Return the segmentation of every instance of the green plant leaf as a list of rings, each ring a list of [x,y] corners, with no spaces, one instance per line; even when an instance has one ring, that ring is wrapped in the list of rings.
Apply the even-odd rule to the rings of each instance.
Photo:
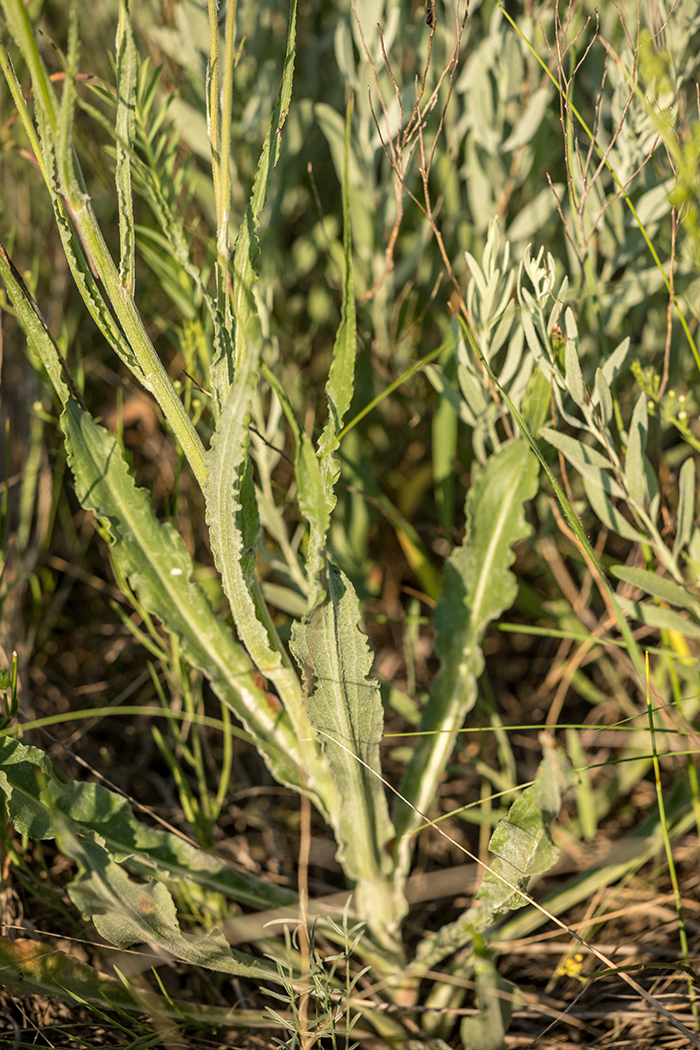
[[[547,442],[557,448],[582,476],[599,488],[611,495],[620,498],[624,496],[623,490],[616,480],[605,472],[612,471],[613,467],[609,459],[594,448],[584,444],[568,435],[548,427],[542,427],[539,433]]]
[[[565,320],[567,337],[565,347],[565,378],[568,391],[578,408],[585,411],[588,401],[578,356],[578,332],[572,309],[568,307],[565,314]]]
[[[100,935],[118,948],[125,949],[136,943],[145,942],[154,944],[186,962],[209,969],[256,979],[279,979],[277,968],[270,962],[265,962],[231,947],[220,930],[212,929],[205,933],[193,934],[181,932],[173,899],[165,884],[154,879],[137,882],[97,843],[81,841],[75,834],[68,818],[54,807],[53,818],[56,841],[62,853],[78,862],[79,875],[67,886],[69,896],[85,918],[92,921]]]
[[[507,818],[498,822],[488,848],[499,853],[486,873],[478,892],[476,903],[454,922],[443,926],[437,934],[427,938],[419,945],[415,964],[411,964],[410,971],[436,966],[449,954],[475,941],[476,937],[487,929],[502,912],[521,907],[527,903],[520,891],[526,891],[531,876],[547,871],[557,858],[558,850],[552,839],[551,828],[559,812],[562,796],[575,782],[575,774],[564,752],[543,735],[544,756],[533,784],[523,792],[510,809]]]
[[[437,786],[465,717],[476,700],[477,680],[483,668],[482,638],[489,624],[513,603],[517,592],[516,580],[510,568],[514,558],[511,546],[530,532],[523,513],[523,503],[535,495],[538,475],[537,463],[525,441],[515,441],[491,457],[468,494],[466,502],[467,529],[462,545],[453,552],[446,565],[442,594],[435,613],[436,647],[441,664],[420,724],[421,735],[401,784],[401,793],[407,801],[397,803],[395,819],[400,845],[400,870],[407,873],[411,854],[409,835],[421,819],[410,805],[425,813],[432,804]]]
[[[620,565],[613,565],[610,571],[616,577],[674,606],[687,609],[697,617],[700,613],[700,599],[670,580],[647,570]]]
[[[517,987],[500,977],[490,952],[477,952],[474,967],[474,977],[479,1010],[475,1017],[465,1017],[460,1024],[460,1035],[465,1050],[505,1050],[505,1034],[509,1025],[517,997]]]
[[[61,420],[77,495],[82,505],[105,521],[112,539],[112,552],[137,596],[149,612],[160,619],[168,631],[176,635],[186,659],[205,674],[224,703],[237,715],[267,758],[274,775],[285,782],[299,784],[299,746],[286,713],[271,709],[266,693],[256,683],[250,659],[214,613],[201,587],[192,580],[193,565],[180,535],[168,524],[159,524],[146,493],[135,486],[117,442],[71,399],[67,402]]]
[[[124,797],[98,784],[64,780],[56,775],[51,759],[41,750],[5,736],[0,739],[0,789],[4,794],[8,818],[19,833],[33,839],[53,838],[55,834],[52,812],[56,808],[67,817],[80,837],[97,843],[119,862],[141,877],[196,883],[208,892],[219,893],[252,909],[263,910],[275,907],[291,907],[297,902],[296,894],[236,868],[206,851],[167,831],[150,827],[136,819]],[[51,807],[46,805],[46,792],[51,799]]]
[[[257,230],[271,184],[274,170],[280,155],[282,131],[291,102],[295,57],[297,0],[291,0],[286,50],[280,87],[260,156],[250,199],[236,239],[233,255],[233,283],[231,295],[231,306],[235,327],[232,357],[227,348],[227,341],[222,340],[210,367],[210,387],[216,416],[223,410],[235,370],[241,369],[248,355],[259,355],[259,318],[253,295],[253,287],[258,279],[257,260],[260,250],[257,238]],[[257,362],[252,364],[255,371]]]
[[[681,550],[689,544],[695,517],[696,489],[696,471],[694,459],[692,455],[686,459],[681,468],[679,476],[679,492],[676,535],[673,547],[673,557],[677,558]]]
[[[487,929],[502,911],[523,906],[526,902],[519,891],[525,891],[531,876],[546,870],[556,857],[556,848],[551,841],[551,826],[559,811],[562,795],[575,781],[575,775],[565,754],[544,737],[544,756],[533,785],[526,789],[510,810],[508,816],[497,825],[491,841],[502,854],[491,865],[482,882],[475,904],[454,922],[443,926],[437,934],[427,938],[418,946],[416,961],[408,970],[435,966],[448,955],[471,943],[479,943],[479,935]]]
[[[627,539],[637,542],[648,543],[648,538],[642,532],[633,526],[613,504],[604,491],[604,485],[596,482],[593,478],[583,474],[584,489],[591,508],[603,524],[617,534]],[[603,475],[604,482],[607,476]]]
[[[638,399],[634,409],[629,431],[629,437],[625,459],[625,481],[630,497],[637,507],[642,508],[647,500],[649,495],[646,482],[645,453],[648,425],[647,395],[643,392]]]
[[[607,427],[613,416],[613,403],[609,385],[601,368],[597,368],[595,376],[595,390],[600,416],[600,420],[603,427]]]
[[[394,835],[380,773],[379,745],[383,726],[383,710],[377,682],[369,677],[373,661],[366,638],[359,628],[360,609],[357,597],[350,581],[335,564],[329,563],[323,585],[325,599],[308,614],[304,622],[293,625],[292,649],[304,676],[309,721],[320,736],[321,745],[328,760],[337,790],[338,804],[329,816],[339,844],[338,857],[347,875],[358,883],[356,890],[358,915],[371,920],[373,930],[396,924],[405,907],[401,896],[388,887],[387,878],[391,875],[393,864],[385,846]]]

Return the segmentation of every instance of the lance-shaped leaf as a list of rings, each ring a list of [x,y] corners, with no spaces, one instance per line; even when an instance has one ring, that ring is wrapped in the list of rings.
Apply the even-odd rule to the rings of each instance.
[[[117,160],[115,179],[118,200],[120,239],[120,280],[126,292],[133,296],[135,285],[135,241],[130,159],[135,133],[135,119],[137,59],[131,24],[129,0],[120,0],[119,17],[116,40],[117,106],[116,128]]]
[[[298,676],[275,628],[256,575],[256,549],[259,521],[255,491],[247,460],[249,411],[256,386],[261,347],[258,317],[252,317],[247,343],[248,347],[232,384],[206,459],[208,473],[204,488],[212,551],[233,616],[238,634],[256,666],[264,676],[273,682],[283,703],[285,724],[293,728],[291,753],[298,760],[300,754],[299,739],[308,741],[304,748],[305,780],[322,812],[326,815],[335,804],[335,794],[326,765],[315,742],[303,707],[303,698]]]
[[[526,892],[531,877],[547,871],[557,859],[558,849],[552,839],[551,829],[560,809],[562,796],[575,782],[575,774],[565,754],[543,735],[544,754],[534,784],[525,790],[512,806],[507,817],[498,823],[489,844],[489,850],[497,856],[486,873],[477,895],[477,902],[454,922],[443,926],[437,935],[425,939],[418,947],[416,962],[411,965],[418,973],[437,965],[447,956],[473,942],[476,935],[486,930],[500,913],[521,907],[528,902],[522,894]]]
[[[161,524],[155,516],[146,492],[136,487],[115,439],[70,399],[60,419],[79,502],[106,522],[112,539],[112,552],[144,607],[178,638],[185,658],[208,677],[215,691],[250,732],[275,776],[284,782],[299,785],[299,746],[286,713],[272,709],[265,692],[255,683],[254,670],[245,652],[234,640],[224,623],[215,615],[201,587],[192,580],[192,560],[179,534],[168,524]]]
[[[291,101],[294,70],[297,4],[296,0],[292,0],[283,71],[278,95],[261,153],[250,199],[236,239],[233,257],[233,285],[231,295],[231,305],[235,328],[233,359],[229,351],[230,343],[225,339],[217,340],[219,349],[210,367],[210,384],[216,416],[223,410],[235,369],[239,369],[248,353],[255,351],[247,344],[252,326],[258,323],[257,310],[252,292],[254,284],[258,281],[257,260],[260,250],[257,238],[257,230],[270,187],[274,170],[280,155],[282,131]]]
[[[648,426],[647,395],[642,393],[637,401],[630,424],[629,437],[625,459],[625,482],[631,499],[638,508],[642,508],[649,495],[646,480],[646,473],[644,460]]]
[[[39,748],[29,747],[14,739],[5,737],[0,740],[0,791],[4,794],[7,815],[16,831],[33,839],[47,839],[56,836],[51,813],[56,807],[68,817],[82,838],[94,840],[137,875],[196,883],[209,892],[219,893],[248,907],[259,910],[291,906],[297,901],[294,893],[236,868],[208,852],[192,845],[181,837],[159,828],[152,828],[136,819],[124,797],[99,784],[65,780],[56,775],[51,759]],[[45,803],[47,793],[51,800],[50,806]]]
[[[310,587],[310,608],[315,602],[314,580],[322,568],[323,554],[331,515],[336,503],[334,487],[340,475],[340,466],[334,454],[339,444],[339,435],[353,396],[357,337],[356,310],[353,273],[349,161],[351,149],[351,123],[353,107],[352,100],[347,106],[345,126],[345,148],[342,192],[343,214],[344,271],[342,313],[334,344],[332,361],[325,392],[328,406],[328,419],[318,443],[318,456],[326,506],[325,514],[320,508],[318,515],[305,515],[311,526],[307,564]]]
[[[477,683],[484,661],[481,643],[488,625],[514,602],[517,589],[516,579],[509,567],[514,559],[512,544],[528,535],[530,528],[524,517],[523,503],[535,495],[538,475],[537,464],[525,441],[515,441],[491,458],[468,494],[466,504],[467,528],[463,544],[454,551],[447,563],[442,594],[435,615],[436,646],[441,665],[419,727],[421,733],[401,784],[401,793],[408,802],[398,801],[395,819],[400,845],[400,869],[406,874],[410,863],[411,851],[410,833],[421,818],[411,807],[411,802],[420,812],[426,812],[432,804],[438,784],[466,715],[476,701]]]
[[[689,591],[668,579],[650,571],[638,568],[620,565],[613,565],[610,572],[618,578],[674,606],[685,608],[700,619],[700,600]]]
[[[154,879],[138,883],[98,844],[81,840],[76,834],[68,818],[54,806],[53,818],[58,846],[63,854],[74,859],[78,863],[79,874],[67,887],[69,896],[85,918],[92,921],[100,935],[116,947],[124,949],[141,942],[154,944],[186,962],[209,969],[256,979],[279,979],[276,966],[230,947],[221,931],[213,929],[204,934],[182,933],[172,895],[163,883]]]
[[[383,725],[383,712],[378,683],[369,677],[373,661],[366,638],[359,628],[360,609],[357,597],[350,581],[336,566],[329,563],[324,581],[325,600],[312,611],[305,622],[293,626],[293,648],[295,656],[304,671],[304,681],[308,696],[307,708],[310,721],[319,734],[337,788],[338,805],[329,815],[339,846],[338,857],[348,877],[359,882],[358,912],[368,919],[375,930],[386,925],[390,916],[378,914],[374,923],[372,913],[388,907],[395,913],[404,903],[383,899],[379,886],[391,873],[393,865],[385,847],[393,833],[383,786],[377,774],[380,770],[379,747]]]

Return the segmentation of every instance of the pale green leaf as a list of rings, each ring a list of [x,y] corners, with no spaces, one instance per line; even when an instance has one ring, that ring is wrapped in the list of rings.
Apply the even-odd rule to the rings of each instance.
[[[646,445],[648,425],[647,395],[643,392],[638,399],[634,409],[629,431],[629,436],[625,460],[625,482],[632,501],[640,508],[644,506],[649,494],[647,489],[644,457]]]
[[[181,837],[158,828],[150,827],[136,820],[125,798],[96,783],[67,781],[56,775],[52,762],[44,752],[6,736],[0,740],[0,789],[4,794],[7,815],[16,831],[33,839],[54,838],[52,808],[57,808],[69,818],[82,837],[95,841],[119,861],[141,876],[179,879],[200,885],[209,892],[217,892],[250,908],[257,909],[292,906],[297,899],[294,893],[234,867],[209,852],[197,848]],[[42,790],[50,796],[51,806],[47,806]]]
[[[318,733],[338,790],[338,808],[329,815],[339,846],[339,858],[348,876],[353,879],[370,881],[391,869],[391,861],[384,847],[393,834],[383,785],[375,774],[380,772],[379,744],[383,726],[383,711],[377,682],[369,677],[372,661],[366,637],[359,628],[360,610],[358,599],[350,581],[335,565],[328,563],[324,584],[325,600],[310,612],[304,622],[293,626],[292,649],[304,676],[309,721]]]
[[[695,517],[696,491],[696,472],[694,459],[692,455],[686,459],[681,468],[679,476],[679,492],[677,516],[677,526],[676,535],[673,547],[673,555],[676,559],[680,551],[689,543]]]
[[[565,318],[567,336],[565,350],[565,374],[567,390],[577,406],[581,409],[585,408],[588,401],[578,355],[578,334],[573,311],[567,307]]]
[[[201,587],[192,580],[193,565],[180,535],[169,525],[159,524],[146,493],[134,485],[117,442],[106,430],[98,425],[70,399],[61,418],[78,500],[107,523],[113,543],[112,552],[142,604],[178,637],[185,658],[207,675],[218,695],[243,722],[279,779],[298,784],[299,748],[287,715],[271,709],[264,691],[255,683],[253,667],[243,649],[234,641],[224,623],[215,615]]]
[[[601,368],[597,368],[595,375],[595,390],[601,423],[605,428],[611,420],[613,415],[613,403],[609,385]]]
[[[198,934],[182,933],[172,895],[163,883],[155,879],[136,882],[99,844],[79,840],[67,818],[56,810],[53,815],[57,843],[62,853],[78,862],[79,874],[67,887],[70,898],[86,919],[91,920],[100,935],[122,950],[141,942],[151,943],[188,963],[217,971],[255,979],[279,979],[277,968],[270,962],[265,962],[231,947],[220,930],[214,929]]]
[[[642,532],[633,526],[613,504],[604,491],[604,487],[593,477],[588,477],[584,472],[583,480],[586,496],[592,509],[602,523],[607,526],[610,530],[627,539],[637,542],[647,543],[648,539]]]
[[[630,346],[630,340],[627,336],[604,363],[602,367],[603,375],[608,385],[612,385],[623,366]]]
[[[511,808],[506,818],[498,823],[491,840],[490,849],[496,849],[499,854],[486,873],[477,895],[477,902],[453,923],[447,924],[435,935],[425,939],[418,947],[415,969],[419,972],[437,965],[447,956],[473,942],[476,934],[486,930],[503,911],[522,907],[527,901],[523,895],[532,876],[543,872],[556,861],[558,850],[552,839],[551,830],[560,809],[562,796],[575,782],[575,774],[565,754],[545,737],[542,741],[544,746],[544,757],[539,767],[534,784],[525,790]]]
[[[693,623],[683,616],[666,607],[655,604],[631,601],[618,596],[619,605],[630,619],[636,619],[655,628],[676,632],[688,638],[700,639],[700,627]]]
[[[424,813],[432,804],[440,777],[452,751],[457,733],[476,699],[477,680],[483,668],[482,638],[489,624],[513,603],[517,589],[516,580],[510,569],[513,559],[512,545],[530,532],[523,511],[523,503],[535,495],[539,468],[525,441],[515,441],[490,458],[468,494],[466,504],[467,528],[463,544],[454,551],[447,563],[441,597],[435,615],[436,647],[440,661],[440,670],[434,684],[420,724],[421,735],[403,779],[400,792],[408,802],[398,801],[396,812],[397,835],[402,840],[419,820],[410,803]],[[401,865],[408,869],[411,847],[407,838],[402,841]]]
[[[671,605],[687,609],[697,617],[700,612],[700,599],[671,580],[644,569],[620,565],[613,565],[610,570],[613,575],[645,592],[654,596]]]
[[[551,86],[548,84],[535,90],[530,97],[527,105],[518,122],[509,136],[501,145],[501,149],[505,151],[514,151],[529,143],[541,124],[547,109],[551,93]],[[552,190],[548,191],[552,196]]]
[[[505,1050],[505,1036],[517,999],[517,987],[500,977],[491,953],[477,953],[474,965],[474,980],[479,1009],[477,1015],[463,1018],[460,1027],[460,1036],[464,1046],[472,1050]]]
[[[609,473],[613,468],[608,458],[590,446],[586,445],[566,434],[548,427],[542,427],[539,433],[547,442],[562,452],[566,459],[574,466],[584,479],[613,496],[620,497],[624,495],[621,487]]]
[[[126,293],[133,296],[135,288],[135,241],[130,159],[135,133],[135,116],[137,61],[128,0],[120,0],[119,17],[116,40],[116,78],[117,106],[116,125],[117,159],[115,180],[119,215],[120,243],[120,281]]]

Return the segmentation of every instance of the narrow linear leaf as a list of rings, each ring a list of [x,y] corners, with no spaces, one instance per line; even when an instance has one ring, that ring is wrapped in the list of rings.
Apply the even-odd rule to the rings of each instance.
[[[681,468],[679,476],[679,494],[677,516],[677,529],[673,549],[673,557],[677,558],[681,550],[690,543],[695,514],[696,492],[696,471],[694,459],[692,455],[686,459]]]
[[[605,428],[613,417],[613,403],[609,385],[601,368],[597,368],[595,376],[595,389],[600,416],[600,421]]]
[[[672,581],[647,570],[620,565],[611,566],[611,573],[618,578],[674,606],[687,609],[697,617],[700,613],[700,600],[689,592]]]
[[[625,481],[630,497],[637,507],[642,508],[649,497],[646,482],[646,473],[644,459],[648,426],[647,395],[642,393],[636,403],[629,429],[629,437],[625,459]]]
[[[236,239],[233,255],[233,281],[231,304],[235,327],[235,333],[232,354],[227,357],[222,355],[229,353],[227,340],[220,340],[221,350],[212,362],[210,370],[210,387],[212,391],[214,410],[217,416],[223,409],[235,369],[241,368],[246,354],[256,352],[246,344],[255,325],[259,325],[252,289],[258,279],[257,260],[260,251],[257,235],[261,212],[266,202],[274,170],[279,158],[282,131],[291,102],[295,57],[297,0],[291,0],[286,50],[280,88],[262,149],[248,205]]]
[[[117,146],[116,183],[119,218],[120,242],[120,281],[127,294],[133,296],[135,289],[135,241],[130,159],[135,133],[135,119],[137,59],[131,24],[129,0],[120,0],[118,25],[116,39],[116,82],[117,100],[116,133]]]
[[[621,597],[617,597],[621,607],[630,619],[636,619],[644,623],[661,630],[673,631],[685,637],[699,639],[700,635],[700,627],[678,613],[664,606],[648,603],[631,601]]]
[[[565,314],[567,335],[565,350],[565,375],[567,390],[579,409],[585,409],[588,401],[578,356],[578,335],[572,310],[568,307]]]

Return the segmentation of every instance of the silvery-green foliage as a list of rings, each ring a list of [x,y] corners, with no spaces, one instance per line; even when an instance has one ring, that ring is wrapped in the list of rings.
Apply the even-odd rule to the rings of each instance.
[[[470,252],[465,253],[470,278],[467,287],[466,302],[476,340],[499,383],[517,407],[521,406],[532,373],[533,363],[530,355],[524,355],[524,332],[519,312],[512,299],[518,268],[511,262],[509,241],[502,238],[498,219],[492,219],[480,264]],[[461,418],[472,430],[471,438],[474,454],[479,464],[484,465],[492,453],[501,447],[502,441],[497,428],[504,409],[493,396],[493,388],[483,368],[471,352],[463,333],[459,331],[456,344],[457,370],[460,397],[450,385],[443,372],[435,366],[427,366],[426,374],[440,395],[448,398]]]
[[[577,321],[571,306],[565,306],[566,278],[554,299],[554,264],[550,257],[546,268],[541,265],[542,251],[534,261],[528,250],[519,274],[518,292],[527,344],[538,366],[549,382],[559,418],[580,434],[578,438],[552,427],[540,428],[540,436],[557,449],[580,474],[589,505],[605,526],[622,537],[651,547],[665,570],[679,585],[684,583],[679,557],[690,538],[689,519],[694,501],[689,483],[694,476],[694,466],[686,466],[681,490],[682,526],[671,548],[665,541],[659,528],[660,496],[658,478],[646,452],[649,427],[648,397],[644,389],[638,393],[627,428],[618,428],[614,405],[614,382],[624,368],[630,349],[630,338],[624,339],[601,366],[596,368],[591,388],[585,380],[581,364]],[[557,326],[564,307],[564,332]],[[547,317],[546,306],[551,297],[554,302]],[[627,506],[628,516],[621,513],[620,504]]]
[[[448,140],[456,149],[457,143],[465,142],[466,152],[463,172],[472,228],[478,234],[484,234],[493,215],[498,213],[502,201],[516,189],[524,188],[526,197],[507,229],[508,238],[513,243],[526,241],[556,213],[556,200],[548,186],[533,195],[527,182],[539,147],[538,140],[551,129],[549,113],[555,96],[554,87],[549,81],[542,82],[536,60],[517,35],[513,33],[499,8],[494,6],[489,15],[485,4],[477,17],[489,20],[488,31],[474,44],[470,44],[466,61],[454,87],[461,105],[448,132]],[[538,84],[523,107],[522,83]],[[551,12],[542,10],[540,31],[550,24]],[[525,24],[525,34],[535,27]]]

